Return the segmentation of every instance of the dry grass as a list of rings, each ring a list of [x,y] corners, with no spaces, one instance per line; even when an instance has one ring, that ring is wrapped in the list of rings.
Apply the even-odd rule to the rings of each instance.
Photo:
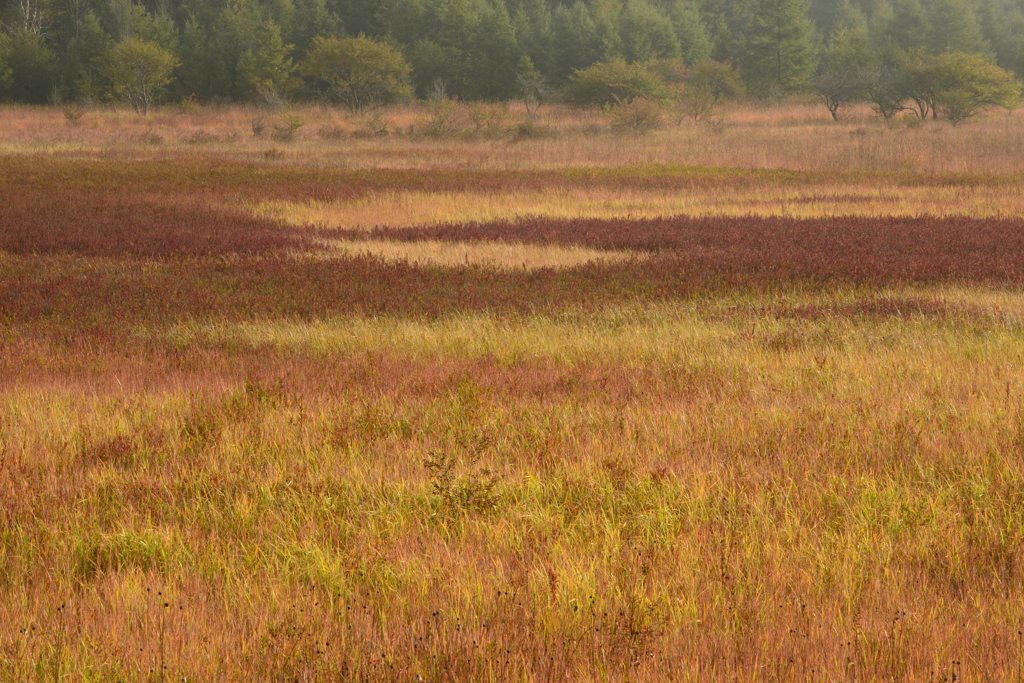
[[[968,215],[978,217],[1024,216],[1024,193],[1020,185],[996,188],[981,185],[905,187],[878,187],[873,184],[855,185],[836,183],[817,186],[738,188],[724,184],[720,187],[671,191],[608,188],[563,188],[534,191],[511,191],[498,194],[475,192],[400,192],[376,193],[346,201],[266,203],[256,208],[257,214],[279,218],[293,225],[311,225],[355,229],[433,225],[456,222],[486,222],[541,217],[562,219],[579,218],[653,218],[679,215],[700,216],[784,216],[796,218],[855,216],[881,217],[894,216],[937,216]]]
[[[833,127],[814,108],[736,111],[721,137],[683,128],[645,139],[590,135],[591,116],[550,108],[546,121],[561,137],[521,142],[313,136],[317,126],[357,130],[359,122],[329,110],[301,109],[308,121],[297,141],[273,143],[245,134],[252,112],[231,108],[140,118],[94,111],[74,130],[49,110],[0,109],[0,147],[8,152],[0,186],[0,681],[808,681],[988,681],[1024,679],[1024,282],[1019,224],[1018,198],[1020,119],[994,116],[954,131],[942,125],[890,128],[864,119]],[[802,173],[646,165],[658,161],[802,169]],[[399,126],[417,125],[418,111],[390,112]],[[644,221],[639,218],[688,213],[707,218]],[[924,213],[978,218],[882,219]],[[899,173],[848,173],[875,164]],[[362,231],[345,236],[310,223]],[[131,137],[148,129],[163,142]]]
[[[251,123],[263,113],[239,107],[211,107],[184,114],[170,106],[144,119],[119,109],[88,112],[79,127],[69,127],[58,110],[11,106],[0,110],[0,154],[31,154],[42,153],[160,160],[182,155],[237,159],[249,162],[319,167],[408,169],[412,168],[512,170],[674,164],[826,171],[889,171],[925,174],[946,173],[1018,174],[1024,171],[1024,113],[995,111],[956,129],[943,121],[922,123],[910,117],[887,125],[864,108],[850,113],[846,121],[836,125],[822,106],[810,104],[790,104],[768,109],[740,106],[727,113],[727,126],[719,135],[690,122],[643,137],[613,135],[600,114],[555,107],[544,108],[537,126],[552,133],[539,139],[514,139],[512,133],[493,139],[467,134],[455,139],[427,139],[415,133],[424,113],[416,108],[384,112],[390,134],[382,139],[353,136],[365,125],[365,118],[329,108],[299,107],[287,113],[301,118],[305,124],[292,140],[274,140],[268,132],[254,137]],[[525,120],[525,114],[513,106],[510,126]],[[267,119],[280,124],[280,114]]]
[[[382,240],[350,241],[338,240],[324,240],[323,244],[328,249],[321,257],[330,258],[339,254],[354,256],[368,255],[390,261],[404,261],[415,264],[451,267],[467,267],[471,266],[505,269],[569,268],[598,261],[619,261],[639,258],[637,254],[623,251],[602,251],[580,247],[548,245],[514,244],[491,242],[460,243],[433,241],[401,242]]]

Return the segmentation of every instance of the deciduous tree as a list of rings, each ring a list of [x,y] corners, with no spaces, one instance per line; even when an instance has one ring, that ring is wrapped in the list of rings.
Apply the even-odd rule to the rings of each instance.
[[[825,105],[834,120],[839,121],[840,109],[864,98],[865,80],[872,58],[870,50],[866,18],[846,0],[841,7],[838,21],[825,51],[819,71],[815,78],[816,93]]]
[[[361,111],[366,108],[394,102],[411,96],[411,89],[406,80],[411,68],[399,51],[386,43],[362,37],[340,39],[320,37],[316,39],[308,56],[300,65],[299,72],[330,99],[344,104],[354,111]]]
[[[565,91],[567,101],[575,106],[607,105],[631,100],[639,97],[657,99],[665,99],[669,93],[661,81],[645,63],[627,64],[624,60],[620,59],[606,63],[599,63],[574,73]]]
[[[130,38],[115,45],[108,51],[105,61],[105,72],[111,83],[113,91],[132,107],[136,113],[146,115],[160,90],[170,82],[172,73],[177,63],[173,55],[155,43],[136,38]]]
[[[1013,108],[1021,97],[1021,85],[1012,74],[994,64],[984,56],[961,53],[950,53],[935,56],[928,65],[927,72],[934,95],[934,107],[956,126],[987,107]]]
[[[249,100],[261,97],[280,97],[284,92],[295,68],[290,56],[293,46],[284,44],[279,27],[272,21],[266,21],[257,32],[254,46],[243,54],[238,63],[238,82],[237,91]]]
[[[712,60],[704,60],[694,65],[687,76],[681,98],[677,123],[686,117],[698,122],[708,120],[722,101],[728,98],[737,97],[743,94],[744,87],[739,75],[730,65]]]

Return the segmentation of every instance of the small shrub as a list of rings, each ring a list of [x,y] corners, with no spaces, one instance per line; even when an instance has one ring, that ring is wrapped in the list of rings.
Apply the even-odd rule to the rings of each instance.
[[[469,120],[474,126],[474,133],[489,138],[493,138],[502,134],[509,118],[509,113],[506,107],[502,105],[483,102],[475,102],[469,105],[467,113]]]
[[[215,136],[203,130],[199,130],[183,138],[182,141],[187,144],[205,144],[215,142],[219,139]]]
[[[254,137],[261,137],[266,130],[268,123],[268,117],[264,114],[260,114],[250,122],[252,132]]]
[[[379,138],[389,136],[389,122],[382,112],[378,111],[364,120],[360,128],[353,132],[353,136],[359,138]]]
[[[86,109],[79,105],[69,105],[62,108],[62,113],[69,126],[77,127],[81,122],[86,113]]]
[[[622,132],[630,132],[634,134],[644,134],[661,128],[664,124],[664,119],[661,107],[658,102],[651,98],[641,97],[629,100],[619,101],[614,105],[606,106],[605,111],[606,116],[610,119],[613,129]]]
[[[305,124],[304,120],[300,117],[296,115],[283,115],[281,124],[273,124],[274,133],[272,135],[273,139],[281,141],[291,141],[296,137],[297,133]]]
[[[423,462],[430,475],[432,492],[440,501],[446,509],[453,512],[464,511],[480,513],[491,512],[497,508],[500,498],[497,491],[498,479],[496,475],[486,468],[478,469],[479,456],[473,456],[461,469],[459,458],[444,454],[434,454]],[[457,474],[456,469],[464,470],[461,474]]]
[[[153,145],[159,145],[164,143],[164,137],[152,131],[146,131],[131,138],[136,142]]]
[[[460,124],[461,114],[457,101],[452,99],[429,100],[423,104],[425,115],[418,122],[423,135],[435,138],[449,138],[455,136],[461,128]]]
[[[336,125],[329,126],[324,126],[318,129],[317,136],[324,140],[340,140],[346,137],[346,132],[343,127]]]
[[[177,115],[188,115],[197,113],[200,109],[200,104],[196,101],[194,93],[188,96],[183,98],[179,101]]]
[[[530,140],[551,139],[557,137],[557,132],[552,128],[538,124],[533,118],[520,123],[512,129],[512,141]]]

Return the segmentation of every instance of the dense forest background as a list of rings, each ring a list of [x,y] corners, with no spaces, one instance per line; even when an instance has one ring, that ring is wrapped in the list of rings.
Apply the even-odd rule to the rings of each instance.
[[[164,97],[213,101],[249,101],[266,96],[268,87],[293,100],[318,96],[309,56],[325,37],[364,37],[390,45],[410,67],[401,75],[415,97],[425,97],[441,82],[449,95],[464,99],[504,100],[521,96],[524,81],[543,82],[555,89],[564,87],[576,71],[597,63],[674,60],[686,66],[709,59],[733,65],[754,93],[814,87],[807,75],[826,64],[830,44],[842,42],[876,54],[897,51],[919,54],[964,53],[981,55],[1016,74],[1024,74],[1024,0],[733,0],[146,0],[141,5],[129,0],[0,0],[0,98],[18,102],[102,101],[113,97],[111,48],[132,41],[158,46],[170,57],[171,77],[160,87]],[[802,77],[787,78],[786,68]]]

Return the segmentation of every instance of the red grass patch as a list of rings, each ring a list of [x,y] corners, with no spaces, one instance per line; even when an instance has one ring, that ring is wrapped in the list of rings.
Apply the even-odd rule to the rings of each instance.
[[[801,219],[753,216],[743,217],[678,217],[647,219],[530,219],[513,222],[455,224],[398,229],[378,229],[368,234],[354,231],[340,233],[347,239],[435,240],[459,242],[482,241],[583,246],[596,249],[656,252],[666,257],[658,268],[672,267],[685,279],[700,281],[721,279],[752,282],[837,281],[862,283],[935,282],[993,282],[1018,284],[1024,282],[1024,221],[1017,219],[843,217],[823,219]]]

